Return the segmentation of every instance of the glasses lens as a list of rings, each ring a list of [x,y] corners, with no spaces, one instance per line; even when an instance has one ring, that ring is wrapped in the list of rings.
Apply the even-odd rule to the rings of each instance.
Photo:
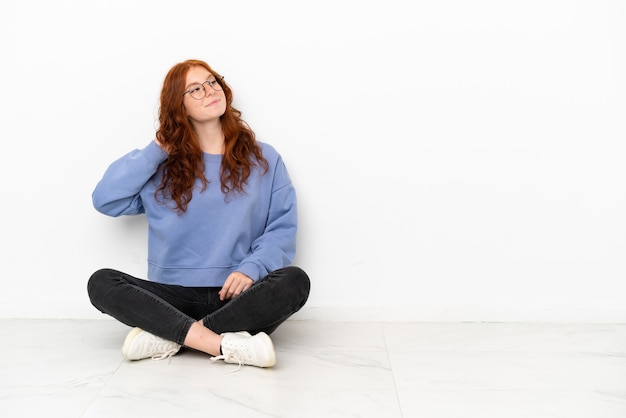
[[[188,90],[193,99],[202,99],[205,95],[205,90],[203,85],[199,84],[194,84],[190,86]]]
[[[207,84],[214,90],[217,91],[221,91],[222,89],[222,88],[218,81],[214,78],[207,80]]]

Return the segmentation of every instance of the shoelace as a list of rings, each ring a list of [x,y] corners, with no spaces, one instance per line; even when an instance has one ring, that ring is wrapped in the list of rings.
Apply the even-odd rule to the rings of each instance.
[[[236,351],[231,351],[228,355],[224,355],[224,354],[217,356],[215,356],[210,358],[211,361],[226,360],[236,360],[238,364],[238,368],[234,370],[227,373],[233,373],[239,371],[243,365],[246,365],[243,361],[243,356],[240,352]]]
[[[167,364],[170,364],[172,361],[172,356],[174,356],[174,354],[178,353],[178,350],[180,350],[180,346],[179,348],[174,347],[165,352],[160,354],[156,354],[151,357],[149,357],[153,360],[161,360],[168,359]]]
[[[178,348],[173,348],[161,354],[155,355],[154,355],[150,358],[153,360],[162,360],[167,358],[171,363],[171,357],[175,355],[179,350]]]

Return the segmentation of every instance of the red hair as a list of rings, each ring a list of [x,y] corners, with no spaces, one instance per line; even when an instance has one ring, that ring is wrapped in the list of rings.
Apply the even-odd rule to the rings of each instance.
[[[155,192],[155,197],[162,202],[172,199],[178,212],[185,212],[193,194],[193,188],[197,178],[203,185],[200,191],[204,191],[210,182],[204,175],[204,158],[194,129],[187,115],[183,102],[183,96],[187,73],[191,67],[202,67],[216,77],[226,96],[226,111],[220,118],[225,141],[220,177],[221,190],[226,195],[233,192],[245,193],[245,186],[254,166],[261,168],[264,175],[268,171],[269,166],[251,128],[241,118],[241,112],[232,106],[233,96],[230,87],[223,81],[221,76],[206,63],[199,60],[187,60],[172,67],[165,78],[160,98],[159,125],[156,135],[158,140],[168,152],[168,158],[162,166],[163,174],[162,179]]]

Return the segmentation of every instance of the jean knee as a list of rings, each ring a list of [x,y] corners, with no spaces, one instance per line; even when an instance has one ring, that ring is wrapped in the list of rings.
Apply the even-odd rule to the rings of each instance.
[[[303,306],[308,298],[310,291],[310,279],[306,272],[302,269],[296,266],[291,266],[286,268],[289,270],[290,281],[295,289],[297,289],[299,295],[302,301]]]
[[[97,302],[100,296],[102,296],[110,280],[112,269],[100,269],[93,273],[89,279],[87,285],[87,292],[93,305],[98,306]]]

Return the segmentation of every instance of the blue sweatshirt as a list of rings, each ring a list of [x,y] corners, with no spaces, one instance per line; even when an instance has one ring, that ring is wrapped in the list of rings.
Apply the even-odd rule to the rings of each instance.
[[[186,212],[180,214],[174,210],[172,202],[160,203],[155,200],[155,189],[160,183],[162,171],[158,169],[168,156],[153,140],[147,147],[132,151],[111,164],[92,193],[93,206],[101,213],[112,216],[145,214],[149,225],[148,240],[148,277],[151,281],[188,286],[202,286],[221,287],[231,272],[238,271],[257,281],[272,271],[289,265],[295,256],[297,223],[296,194],[282,159],[275,149],[268,144],[260,143],[263,154],[269,164],[269,170],[264,176],[258,168],[253,169],[245,187],[246,193],[223,195],[220,182],[221,155],[204,154],[205,175],[209,182],[206,191],[200,192],[201,182],[197,182]]]

